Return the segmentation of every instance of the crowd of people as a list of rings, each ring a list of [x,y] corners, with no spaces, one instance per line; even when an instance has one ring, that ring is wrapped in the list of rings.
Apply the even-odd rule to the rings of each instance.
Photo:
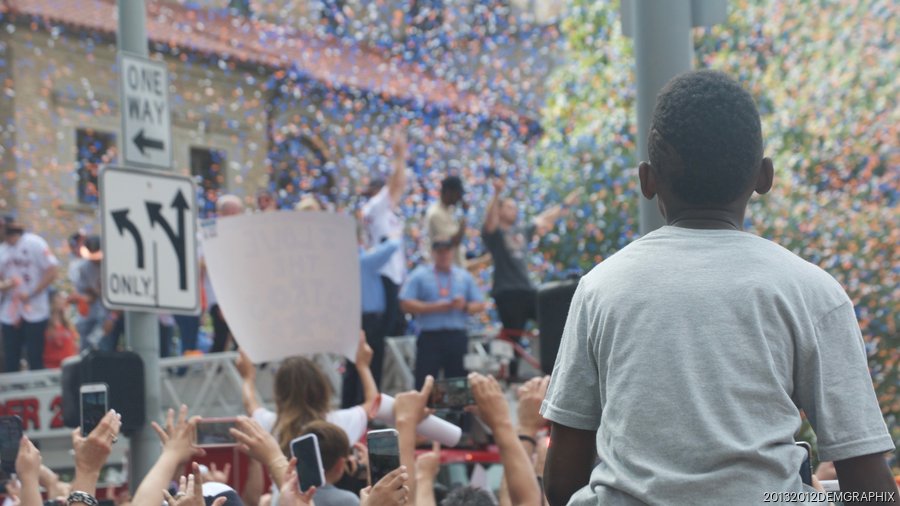
[[[246,416],[237,414],[230,433],[239,449],[251,459],[245,481],[237,482],[229,464],[223,470],[199,464],[207,456],[196,439],[199,416],[188,417],[188,406],[169,410],[164,423],[151,422],[163,449],[150,471],[137,482],[133,496],[127,493],[112,498],[118,506],[159,505],[182,506],[303,505],[336,506],[352,505],[397,506],[408,504],[465,506],[475,504],[495,504],[491,492],[466,486],[437,499],[435,483],[441,464],[440,444],[431,445],[431,451],[417,451],[417,425],[433,412],[427,406],[434,380],[428,375],[421,389],[398,394],[392,407],[398,438],[400,466],[376,482],[367,484],[369,457],[364,441],[379,394],[370,371],[372,351],[362,338],[355,365],[366,386],[366,402],[348,409],[332,409],[332,387],[316,363],[302,356],[287,358],[278,368],[275,385],[276,411],[262,407],[256,397],[255,367],[242,353],[236,365],[244,381],[242,388]],[[516,424],[502,389],[495,379],[472,372],[468,377],[474,402],[470,409],[481,417],[494,434],[504,472],[501,504],[542,505],[539,481],[547,446],[545,424],[538,411],[549,379],[537,377],[519,387]],[[71,482],[63,482],[55,472],[42,465],[41,454],[27,436],[22,436],[15,464],[16,475],[6,483],[6,496],[19,506],[43,506],[42,493],[55,504],[97,506],[97,481],[118,438],[123,416],[111,409],[87,436],[78,428],[72,434],[75,474]],[[301,491],[296,457],[291,454],[290,440],[309,434],[316,434],[325,483]],[[264,474],[272,482],[271,490],[264,490]]]
[[[515,505],[673,502],[678,504],[760,502],[771,492],[785,501],[794,493],[813,504],[829,500],[817,479],[805,483],[800,465],[806,453],[794,440],[804,414],[816,433],[819,459],[831,461],[842,491],[885,504],[900,504],[900,493],[884,456],[895,450],[873,388],[858,320],[846,291],[821,268],[744,229],[746,208],[753,194],[766,195],[774,185],[774,161],[765,157],[760,116],[751,95],[734,80],[720,72],[698,71],[675,77],[660,93],[649,138],[650,160],[639,165],[642,196],[656,198],[668,225],[645,236],[598,265],[578,285],[552,376],[532,378],[520,387],[515,424],[500,382],[462,367],[466,316],[484,310],[482,297],[458,250],[466,223],[451,211],[465,199],[461,179],[446,177],[437,207],[425,215],[429,259],[409,274],[398,242],[405,233],[396,208],[407,189],[406,135],[392,130],[393,169],[387,180],[373,183],[359,219],[363,306],[374,323],[363,314],[353,376],[344,382],[357,393],[343,396],[344,408],[334,410],[334,388],[314,361],[301,356],[284,359],[274,377],[275,410],[262,406],[257,397],[255,366],[241,353],[237,362],[246,417],[240,415],[230,433],[255,463],[246,483],[202,483],[229,480],[229,476],[206,477],[194,459],[203,456],[194,439],[199,418],[188,418],[187,406],[169,412],[165,427],[153,424],[164,447],[159,460],[137,488],[130,504],[249,504],[434,504],[439,448],[416,455],[418,426],[431,413],[427,406],[436,377],[466,377],[476,416],[489,428],[502,465],[504,482],[498,502]],[[365,483],[366,449],[360,443],[372,427],[382,398],[372,364],[376,346],[403,320],[402,313],[412,313],[417,323],[416,390],[398,394],[392,406],[400,466],[376,483]],[[51,284],[57,263],[44,242],[10,219],[2,269],[40,269],[38,279],[4,277],[4,286],[13,291],[7,315],[30,317],[28,302]],[[480,230],[501,268],[494,288],[528,269],[521,265],[523,236],[552,228],[562,208],[536,217],[528,232],[517,232],[514,203],[503,197],[500,179]],[[76,475],[66,502],[94,506],[96,474],[118,437],[121,418],[112,410],[88,437],[74,432]],[[288,458],[294,437],[316,434],[325,484],[301,491],[295,461]],[[40,454],[24,436],[17,461],[19,501],[32,506],[40,494]],[[448,493],[441,505],[495,503],[487,491],[464,486]],[[259,195],[260,212],[275,211],[264,193]],[[234,203],[234,213],[240,213],[240,199],[222,198],[218,208]],[[299,209],[323,212],[320,204],[300,202]],[[173,484],[171,480],[190,464],[192,471]],[[274,484],[268,493],[262,488],[266,472]],[[677,438],[665,437],[662,421]]]
[[[540,147],[565,152],[554,173],[534,173],[529,167],[528,144],[541,129],[522,116],[517,122],[394,104],[369,95],[322,87],[317,102],[276,92],[275,111],[315,105],[319,113],[298,129],[318,140],[323,163],[299,163],[294,152],[307,139],[275,132],[269,186],[249,200],[202,188],[202,207],[222,219],[254,204],[258,211],[330,210],[358,213],[361,222],[362,326],[372,357],[363,352],[346,372],[340,410],[332,410],[330,387],[312,362],[295,357],[282,363],[284,383],[317,385],[309,391],[276,386],[277,411],[268,412],[252,402],[252,367],[242,360],[246,414],[237,427],[245,449],[256,457],[255,480],[267,471],[285,487],[270,494],[293,504],[322,503],[342,495],[330,489],[365,467],[348,452],[364,433],[377,395],[385,336],[405,333],[403,313],[413,314],[420,345],[415,385],[423,390],[398,396],[394,416],[407,454],[432,375],[461,375],[459,348],[465,340],[467,314],[483,314],[483,293],[490,290],[500,322],[514,336],[532,319],[535,281],[543,276],[604,261],[637,237],[636,213],[639,184],[631,170],[634,135],[624,107],[633,105],[633,86],[622,42],[606,44],[616,30],[602,25],[581,34],[611,48],[602,72],[558,87],[571,97],[594,85],[597,74],[610,82],[596,108],[582,106],[614,126],[606,136],[576,135],[582,122],[565,113],[542,126],[562,133]],[[776,183],[765,199],[752,200],[740,226],[775,240],[834,275],[850,296],[878,389],[878,398],[896,439],[898,336],[896,245],[897,167],[895,90],[897,8],[890,2],[776,2],[743,0],[735,2],[729,22],[698,34],[697,49],[701,65],[726,70],[751,91],[761,110],[767,150],[775,155]],[[99,304],[97,238],[83,232],[72,236],[68,294],[47,290],[60,277],[53,249],[12,218],[4,224],[9,263],[2,264],[4,371],[18,371],[23,354],[30,369],[50,367],[79,348],[114,349],[121,334],[121,317]],[[642,406],[618,405],[632,416],[618,420],[580,411],[590,404],[605,406],[612,394],[625,399],[629,388],[614,377],[593,376],[595,363],[571,344],[588,333],[567,338],[567,366],[553,380],[580,388],[552,387],[545,410],[559,438],[546,493],[558,504],[588,482],[607,493],[620,457],[613,443],[626,439],[636,455],[648,447],[632,437],[636,430],[666,440],[656,421],[676,419],[683,430],[701,428],[684,413],[642,411]],[[494,381],[476,375],[470,378],[476,402],[498,439],[512,504],[530,504],[547,441],[508,426]],[[436,449],[416,458],[404,455],[404,467],[388,482],[350,492],[365,504],[430,503],[438,457]],[[309,430],[340,449],[325,461],[329,484],[311,498],[298,493],[283,443]],[[200,453],[189,449],[191,422],[183,412],[159,431],[167,449],[133,501],[160,501],[172,475]],[[205,276],[207,326],[194,317],[160,317],[162,351],[179,335],[183,352],[198,348],[203,327],[213,327],[212,351],[231,349],[236,344]],[[647,497],[648,483],[678,487],[679,473],[664,473],[666,459],[647,460],[624,473],[624,492]],[[482,71],[456,77],[471,87],[491,90],[505,104],[531,103],[534,89]],[[452,37],[435,51],[412,50],[402,56],[444,73],[441,57],[474,58],[481,52],[445,51],[459,40]],[[825,429],[843,414],[814,412],[824,454],[840,461],[863,456],[835,450],[834,434]],[[22,441],[21,502],[33,501],[35,451]],[[168,502],[198,501],[202,495],[201,470],[193,467]],[[746,413],[723,422],[704,448],[738,446],[729,435],[755,414]],[[102,434],[75,440],[76,461],[90,449],[98,459],[116,423],[113,417]],[[870,401],[860,409],[845,408],[867,424],[876,442],[886,442]],[[641,391],[666,392],[685,403],[703,396],[676,390],[685,382],[660,380]],[[337,13],[327,30],[342,37],[356,31],[357,20]],[[556,39],[551,28],[523,42],[523,52],[534,54]],[[484,45],[509,35],[504,23],[489,15],[481,28],[490,34]],[[853,349],[855,381],[842,386],[849,397],[864,391],[859,356]],[[661,376],[673,361],[669,354],[636,365]],[[552,233],[562,212],[551,205],[562,201],[572,211],[559,234]],[[583,154],[599,144],[609,145],[601,163]],[[458,504],[477,504],[476,491],[459,490]],[[260,91],[282,90],[282,79],[260,80]],[[566,196],[589,174],[594,178],[583,195]],[[871,479],[885,474],[873,458],[863,467]],[[411,145],[398,172],[397,155],[408,137]],[[860,475],[844,462],[834,472],[848,476]],[[685,451],[665,455],[686,467]],[[261,483],[247,503],[265,500]],[[583,326],[594,331],[592,313],[585,309]],[[881,453],[889,446],[872,443],[863,450]],[[519,206],[536,212],[523,224]],[[406,135],[385,135],[390,123]],[[696,369],[723,372],[706,361]],[[698,474],[710,472],[690,456]],[[595,467],[598,452],[609,467]],[[94,475],[82,459],[83,476]],[[666,325],[665,334],[686,330]],[[652,471],[662,477],[642,481]],[[23,180],[23,195],[33,189]]]

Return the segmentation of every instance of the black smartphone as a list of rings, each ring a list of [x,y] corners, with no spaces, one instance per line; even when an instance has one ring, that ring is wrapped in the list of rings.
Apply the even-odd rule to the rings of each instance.
[[[199,421],[196,426],[196,446],[201,447],[227,447],[236,446],[237,442],[231,434],[230,429],[235,427],[236,418],[204,418]]]
[[[428,407],[436,409],[461,409],[474,403],[469,386],[467,377],[458,377],[454,378],[450,378],[435,380],[429,400]]]
[[[794,444],[805,449],[805,456],[799,472],[803,483],[812,487],[812,464],[811,460],[812,456],[811,446],[806,442],[801,441]]]
[[[82,434],[85,438],[94,430],[109,410],[108,405],[108,386],[104,383],[83,384],[80,389],[81,413],[81,424]]]
[[[398,432],[394,429],[386,429],[367,432],[367,441],[369,456],[370,486],[374,486],[386,475],[400,467],[400,460],[398,438]]]
[[[15,463],[17,458],[20,445],[20,441],[23,435],[23,426],[21,418],[15,415],[10,415],[6,416],[0,416],[0,466],[3,472],[8,476],[15,472]]]
[[[305,492],[312,487],[322,487],[325,483],[324,471],[317,436],[314,434],[309,434],[293,439],[290,445],[292,456],[297,458],[297,462],[296,466],[299,479],[299,487],[301,492]]]

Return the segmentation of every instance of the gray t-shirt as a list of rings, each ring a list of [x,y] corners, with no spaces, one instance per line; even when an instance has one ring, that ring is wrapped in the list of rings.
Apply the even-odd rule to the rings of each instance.
[[[570,504],[762,504],[765,492],[798,492],[804,489],[798,473],[805,451],[794,446],[794,436],[801,424],[800,409],[804,410],[818,437],[819,458],[837,460],[892,450],[894,446],[878,406],[853,305],[839,284],[827,273],[768,240],[743,232],[724,230],[693,230],[666,226],[647,235],[601,263],[582,279],[573,299],[548,393],[541,410],[546,418],[572,428],[595,431],[599,460],[588,486],[575,493]]]
[[[482,229],[482,239],[493,259],[494,268],[492,294],[510,290],[527,290],[533,288],[525,260],[526,252],[529,243],[534,234],[535,228],[532,224],[523,229],[515,228],[505,230],[499,227],[493,232],[489,233]]]
[[[337,488],[333,485],[329,484],[317,489],[314,498],[315,506],[359,506],[360,502],[359,497],[349,491]]]

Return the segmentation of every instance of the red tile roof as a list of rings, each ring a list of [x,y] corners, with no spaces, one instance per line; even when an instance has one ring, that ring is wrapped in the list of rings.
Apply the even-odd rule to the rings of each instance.
[[[490,103],[489,99],[459,90],[454,84],[429,75],[376,49],[343,42],[339,39],[310,36],[292,28],[261,21],[232,16],[222,11],[195,10],[180,5],[147,0],[147,33],[151,40],[196,52],[225,56],[233,60],[286,69],[293,66],[313,78],[333,85],[373,91],[392,98],[417,100],[469,113],[486,114],[497,117],[514,117],[517,113],[503,105]],[[50,23],[58,23],[114,35],[117,25],[115,0],[0,0],[0,13],[17,14],[38,17]]]

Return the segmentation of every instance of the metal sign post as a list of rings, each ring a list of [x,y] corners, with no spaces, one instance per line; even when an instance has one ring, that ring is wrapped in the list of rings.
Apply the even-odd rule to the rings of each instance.
[[[122,94],[119,105],[123,124],[123,130],[120,143],[124,146],[121,150],[125,161],[136,162],[170,171],[171,164],[163,164],[161,160],[171,160],[171,139],[160,136],[159,131],[169,132],[168,83],[166,75],[145,73],[146,81],[138,81],[134,87],[129,87],[127,76],[120,74]],[[145,381],[145,411],[151,418],[161,412],[160,392],[161,382],[159,363],[159,322],[157,313],[130,311],[125,313],[125,333],[129,347],[141,357],[144,363]],[[145,59],[149,56],[146,28],[146,12],[144,0],[117,0],[118,15],[117,42],[120,55],[120,71],[137,68],[124,53]],[[160,448],[158,439],[148,422],[130,440],[129,473],[130,488],[133,494],[140,480],[147,475],[159,456]],[[134,230],[125,219],[120,218],[123,234],[131,234]],[[125,126],[133,123],[137,127],[144,126],[128,138],[129,129]],[[132,159],[141,156],[141,147],[145,153],[151,153],[150,160]],[[134,116],[129,120],[129,97],[133,97],[131,112]],[[104,235],[113,234],[112,230],[104,230]],[[165,93],[165,99],[160,99],[158,93]],[[145,66],[146,71],[154,67]]]

